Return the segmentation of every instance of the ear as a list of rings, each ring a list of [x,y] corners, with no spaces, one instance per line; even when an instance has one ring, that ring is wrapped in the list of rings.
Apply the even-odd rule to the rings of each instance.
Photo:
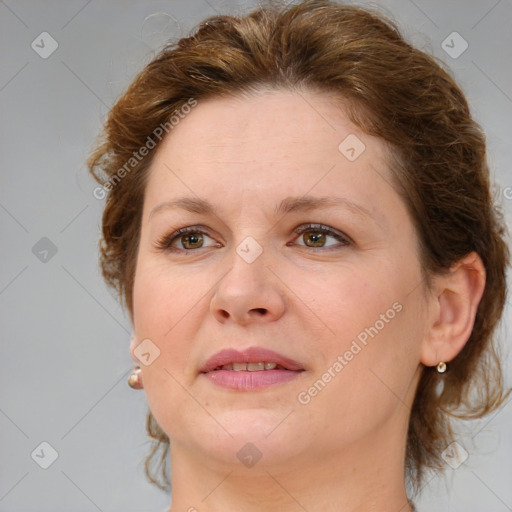
[[[139,361],[138,358],[134,355],[134,351],[138,345],[139,344],[138,340],[135,335],[136,334],[132,334],[132,336],[130,340],[130,347],[129,351],[132,358],[138,365]]]
[[[449,271],[434,278],[431,298],[429,302],[429,322],[426,335],[421,350],[421,362],[427,366],[435,366],[441,361],[447,362],[452,360],[463,348],[471,335],[478,307],[485,288],[486,278],[485,268],[481,259],[476,253],[472,252],[452,266]]]

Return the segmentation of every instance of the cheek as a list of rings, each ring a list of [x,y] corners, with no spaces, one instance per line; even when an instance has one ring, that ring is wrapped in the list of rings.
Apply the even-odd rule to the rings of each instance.
[[[197,284],[195,279],[187,279],[176,271],[154,264],[142,256],[138,263],[133,293],[134,325],[135,334],[138,340],[150,339],[158,348],[159,356],[148,366],[141,365],[144,390],[149,407],[157,422],[168,434],[172,432],[173,438],[186,437],[186,432],[195,416],[190,417],[191,400],[186,390],[187,381],[182,372],[191,359],[190,327],[198,324],[192,320],[203,305],[198,299],[205,294],[196,291],[194,284]],[[175,419],[188,417],[185,425]]]
[[[330,347],[330,356],[327,363],[302,390],[301,401],[299,407],[306,409],[312,431],[322,431],[324,448],[328,453],[332,448],[333,444],[339,442],[356,446],[358,440],[381,430],[394,416],[407,414],[411,396],[417,383],[413,378],[418,365],[419,357],[413,350],[404,349],[403,337],[407,321],[401,316],[406,310],[402,310],[389,324],[377,333],[373,329],[375,322],[368,327],[361,329],[358,334],[364,333],[366,341],[362,343],[356,336],[338,337],[336,347]]]
[[[201,285],[200,277],[187,269],[171,268],[166,262],[160,263],[153,262],[148,258],[142,256],[138,262],[134,285],[133,299],[135,328],[137,336],[149,337],[150,334],[161,340],[171,335],[175,329],[187,324],[187,314],[193,312],[194,306],[200,306],[200,300],[205,291]]]
[[[360,334],[363,342],[368,328],[372,327],[377,322],[379,332],[388,327],[396,315],[396,309],[400,305],[393,307],[394,303],[399,302],[400,292],[397,284],[389,279],[384,279],[380,270],[368,267],[346,266],[323,276],[304,273],[300,281],[295,277],[297,283],[301,282],[303,285],[298,294],[302,303],[310,309],[322,323],[325,331],[323,338],[324,349],[328,352],[334,351],[338,352],[348,348],[348,344]],[[384,314],[384,321],[380,318]]]
[[[193,319],[204,309],[205,303],[200,300],[206,290],[196,290],[200,283],[195,277],[181,275],[175,270],[152,264],[143,257],[139,260],[134,285],[133,302],[135,335],[139,341],[149,339],[158,348],[159,356],[148,366],[141,365],[143,381],[147,384],[148,401],[152,393],[173,393],[177,384],[173,377],[182,382],[182,371],[190,361],[191,341],[194,335],[191,331],[200,324]]]
[[[322,294],[319,289],[309,297],[329,331],[315,342],[315,350],[323,354],[311,383],[311,403],[316,402],[315,406],[328,412],[336,421],[340,421],[348,415],[361,421],[361,427],[367,422],[375,422],[375,410],[387,414],[398,406],[408,393],[412,377],[418,366],[420,345],[423,337],[423,318],[420,292],[409,293],[407,275],[384,265],[376,269],[355,270],[332,278]]]

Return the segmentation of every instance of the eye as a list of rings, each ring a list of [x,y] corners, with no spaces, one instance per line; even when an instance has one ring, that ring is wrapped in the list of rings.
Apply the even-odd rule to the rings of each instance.
[[[159,249],[172,251],[189,251],[214,246],[220,247],[220,244],[216,242],[197,226],[192,226],[190,227],[182,228],[170,234],[163,237],[157,242],[157,246]]]
[[[350,238],[342,233],[326,226],[319,224],[309,224],[298,227],[293,231],[300,236],[295,240],[295,244],[311,248],[324,248],[336,246],[346,246],[351,244]]]

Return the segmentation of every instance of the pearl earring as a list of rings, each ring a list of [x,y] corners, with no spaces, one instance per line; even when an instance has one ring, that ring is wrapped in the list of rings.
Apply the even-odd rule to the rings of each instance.
[[[140,367],[136,366],[133,370],[128,379],[128,383],[131,388],[134,389],[143,389],[141,371]]]
[[[439,374],[445,373],[447,369],[447,367],[446,363],[441,361],[437,364],[436,369]]]

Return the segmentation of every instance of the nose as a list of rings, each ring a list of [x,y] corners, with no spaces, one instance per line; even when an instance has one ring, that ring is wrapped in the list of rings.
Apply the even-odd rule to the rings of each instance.
[[[210,304],[210,309],[215,318],[223,324],[231,322],[241,325],[247,325],[251,323],[264,323],[278,320],[284,313],[286,306],[284,291],[274,273],[266,267],[267,258],[264,253],[251,263],[247,262],[234,251],[232,269],[226,273],[218,283]]]

